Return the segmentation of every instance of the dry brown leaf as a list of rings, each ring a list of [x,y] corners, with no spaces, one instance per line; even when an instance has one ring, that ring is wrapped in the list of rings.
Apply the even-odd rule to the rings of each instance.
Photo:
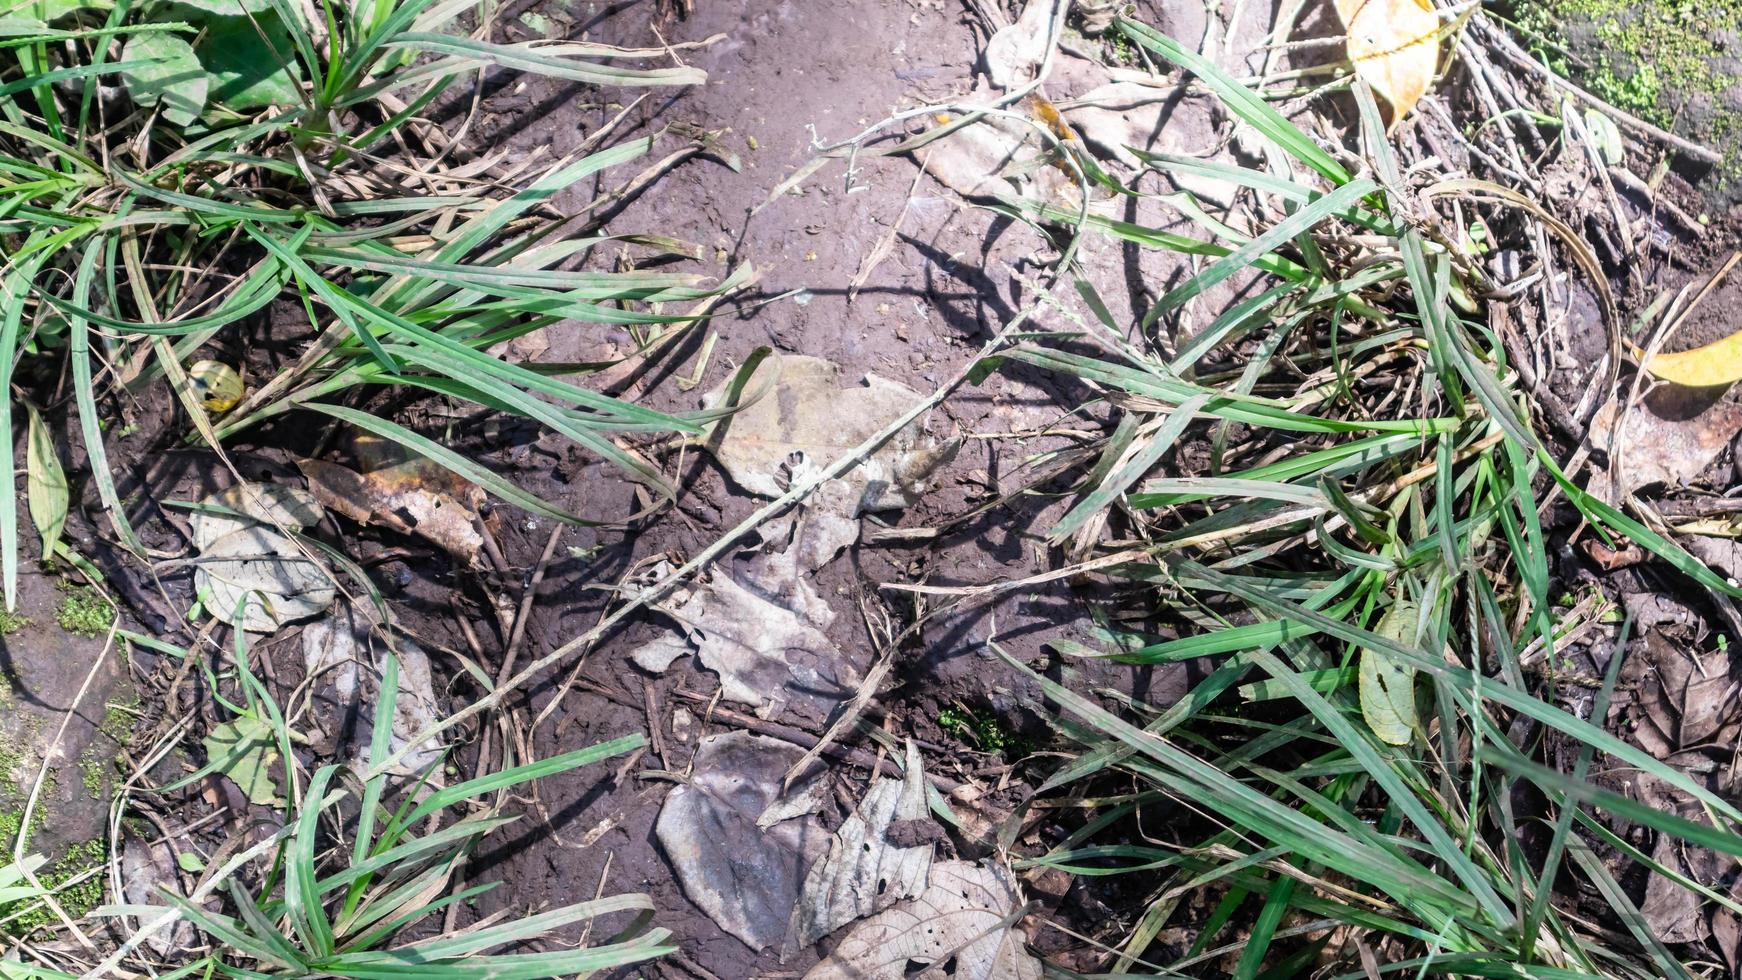
[[[694,756],[692,777],[668,793],[655,824],[656,837],[670,860],[685,894],[725,931],[757,951],[781,942],[808,868],[828,850],[827,831],[807,807],[798,807],[792,817],[763,827],[757,817],[785,799],[803,798],[823,782],[818,765],[784,798],[779,787],[786,769],[800,759],[804,751],[793,744],[739,730],[702,738]]]
[[[1439,18],[1429,0],[1336,0],[1335,7],[1347,31],[1347,52],[1357,74],[1393,107],[1393,125],[1407,114],[1430,87],[1437,70],[1439,42]]]
[[[411,461],[360,473],[338,464],[305,458],[297,463],[315,497],[325,506],[357,522],[386,528],[401,534],[421,537],[440,547],[466,568],[481,568],[482,537],[476,527],[477,496],[456,496],[450,481]]]
[[[954,964],[941,971],[958,980],[1040,980],[1043,965],[1024,948],[1022,934],[1005,923],[1022,902],[1008,874],[1001,869],[962,861],[934,862],[928,887],[922,894],[862,922],[850,932],[833,953],[805,975],[805,980],[900,980],[911,975],[914,967]]]
[[[1612,464],[1619,453],[1619,474],[1612,473],[1610,467],[1596,467],[1587,488],[1592,495],[1615,505],[1637,489],[1661,484],[1670,490],[1686,485],[1705,472],[1742,429],[1742,406],[1724,400],[1704,407],[1680,389],[1666,388],[1627,410],[1618,429],[1616,404],[1605,405],[1592,419],[1590,433],[1592,446],[1610,455]]]
[[[904,846],[891,840],[893,825],[926,822],[928,809],[921,761],[917,747],[908,742],[905,779],[874,779],[855,812],[846,819],[831,843],[828,858],[812,866],[794,911],[786,943],[786,954],[808,946],[845,925],[921,893],[926,888],[932,860],[932,846],[928,843]]]

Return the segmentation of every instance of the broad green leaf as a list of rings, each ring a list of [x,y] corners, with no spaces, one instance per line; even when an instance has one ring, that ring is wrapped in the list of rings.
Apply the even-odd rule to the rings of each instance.
[[[213,105],[241,112],[278,105],[296,105],[301,100],[303,72],[276,13],[268,12],[254,17],[220,17],[211,19],[195,50],[210,77],[209,99]]]
[[[42,554],[45,559],[53,554],[55,542],[59,539],[68,514],[70,498],[68,483],[51,434],[36,407],[25,401],[28,417],[27,454],[27,498],[31,516],[42,538]]]
[[[258,716],[248,715],[215,726],[202,742],[215,770],[228,776],[253,803],[271,806],[283,806],[277,783],[270,773],[270,766],[279,758],[271,726]]]
[[[1359,670],[1359,687],[1362,712],[1367,724],[1381,740],[1394,745],[1407,745],[1420,725],[1414,688],[1415,672],[1410,666],[1391,657],[1383,651],[1369,648],[1363,650]],[[1406,634],[1412,634],[1417,611],[1413,603],[1400,600],[1380,619],[1375,631],[1393,642],[1407,644]]]
[[[163,118],[174,125],[185,126],[197,120],[205,105],[210,81],[191,45],[181,38],[165,33],[138,34],[128,40],[123,51],[123,62],[144,62],[122,73],[122,79],[132,99],[143,107],[161,106]]]

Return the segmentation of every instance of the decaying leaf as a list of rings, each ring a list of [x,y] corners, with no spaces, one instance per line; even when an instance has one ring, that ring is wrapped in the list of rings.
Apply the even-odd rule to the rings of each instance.
[[[1394,745],[1407,745],[1420,725],[1415,692],[1415,670],[1379,650],[1363,649],[1359,668],[1359,691],[1363,716],[1369,726],[1382,741]],[[1408,642],[1413,636],[1417,613],[1414,603],[1398,600],[1381,618],[1375,630],[1381,637],[1398,642]]]
[[[305,458],[297,462],[314,496],[329,508],[361,524],[380,526],[404,535],[421,537],[444,550],[465,568],[480,568],[483,540],[476,527],[477,509],[482,499],[481,490],[468,483],[471,492],[456,495],[444,469],[412,460],[361,473],[341,465]]]
[[[28,416],[27,452],[27,498],[30,515],[42,539],[42,555],[45,560],[54,555],[54,546],[59,540],[68,514],[70,498],[67,480],[51,434],[34,404],[24,401]]]
[[[672,864],[686,895],[724,930],[759,951],[783,940],[807,868],[828,848],[827,833],[817,819],[808,813],[761,828],[757,818],[782,802],[780,788],[785,770],[803,758],[803,750],[785,741],[738,731],[703,738],[696,751],[693,776],[668,794],[656,822],[656,836]],[[821,766],[795,784],[787,799],[807,796],[823,771]]]
[[[825,710],[851,694],[859,680],[858,671],[816,625],[793,609],[778,604],[733,579],[722,571],[662,609],[680,623],[683,633],[670,635],[636,650],[632,657],[638,666],[658,674],[677,657],[689,652],[692,644],[702,664],[719,675],[724,699],[755,706],[758,715],[771,718],[794,700],[807,699]],[[801,582],[798,586],[809,594],[809,586]]]
[[[210,763],[234,782],[253,803],[270,806],[282,806],[278,784],[271,774],[270,768],[280,757],[270,724],[257,716],[245,715],[234,720],[216,725],[202,741]]]
[[[768,498],[783,494],[793,474],[811,467],[827,466],[891,423],[922,398],[918,393],[898,383],[867,373],[862,384],[845,383],[840,367],[824,359],[798,355],[787,355],[766,359],[746,385],[747,393],[767,388],[762,397],[712,428],[705,443],[738,486]],[[953,457],[960,442],[931,440],[918,422],[904,429],[849,474],[822,487],[813,497],[813,511],[852,519],[863,513],[909,507],[920,498],[933,471]],[[703,405],[712,409],[724,403],[727,389],[723,385],[704,396]]]
[[[927,966],[955,960],[948,974],[954,980],[1038,980],[1042,975],[1042,963],[1024,948],[1022,934],[1010,926],[1022,900],[1005,870],[962,861],[934,862],[927,889],[917,897],[897,905],[856,926],[833,953],[805,975],[805,980],[905,980],[913,971],[910,966]]]
[[[1726,386],[1742,379],[1742,330],[1711,343],[1688,351],[1669,353],[1655,353],[1643,361],[1643,369],[1658,379],[1686,387],[1700,388]]]
[[[927,801],[918,747],[907,743],[905,780],[876,778],[856,810],[839,829],[826,859],[812,867],[795,910],[785,947],[787,954],[808,946],[845,925],[924,891],[933,857],[930,841],[913,845],[891,841],[892,827],[911,832],[916,824],[927,821]],[[912,833],[895,833],[898,838],[913,837]]]
[[[305,627],[301,637],[306,676],[311,679],[313,717],[338,754],[349,754],[353,768],[366,769],[369,740],[379,702],[381,678],[387,652],[385,641],[376,633],[379,621],[372,606],[343,604],[329,615]],[[389,748],[396,755],[414,734],[435,725],[440,716],[428,654],[407,636],[395,633],[392,646],[399,661],[398,689]],[[409,753],[395,770],[405,774],[427,774],[431,785],[443,785],[442,772],[430,769],[442,756],[440,745],[432,741]],[[351,742],[341,749],[337,740],[348,734]]]
[[[291,531],[298,531],[317,523],[323,515],[322,508],[312,495],[296,487],[246,481],[208,496],[201,504],[233,511],[240,516],[197,510],[189,519],[192,543],[196,550],[204,551],[224,536],[247,527],[262,524]]]
[[[1691,391],[1666,387],[1625,411],[1617,428],[1618,407],[1613,401],[1599,410],[1590,423],[1591,446],[1608,454],[1609,466],[1595,466],[1586,491],[1616,507],[1637,489],[1660,484],[1671,489],[1690,483],[1712,464],[1742,429],[1742,406],[1723,399],[1704,407]]]
[[[994,84],[1003,89],[1009,89],[1027,83],[1033,79],[1048,49],[1055,5],[1049,0],[1028,0],[1015,21],[996,31],[988,41],[983,52],[988,74]]]
[[[1711,933],[1704,912],[1704,899],[1697,893],[1684,887],[1665,875],[1653,871],[1648,876],[1644,895],[1638,910],[1656,936],[1665,944],[1703,943]],[[1680,842],[1670,834],[1659,834],[1653,860],[1673,871],[1685,874],[1689,871],[1680,852]]]
[[[918,155],[924,169],[940,182],[967,198],[998,200],[1022,200],[1076,212],[1082,205],[1082,189],[1070,167],[1059,163],[1056,148],[1042,140],[1036,127],[1001,116],[983,118],[938,139]],[[972,101],[990,103],[993,95],[982,87],[967,97]]]
[[[139,906],[165,906],[169,904],[162,894],[164,890],[177,894],[183,893],[176,870],[177,865],[167,840],[152,844],[123,824],[122,828],[121,875],[123,897],[128,904]],[[168,956],[173,950],[186,948],[194,944],[198,938],[191,923],[182,918],[169,928],[151,933],[146,937],[146,946],[161,956]],[[190,857],[185,851],[179,857]]]
[[[224,363],[212,360],[199,360],[187,368],[188,379],[206,409],[216,414],[227,412],[238,404],[246,393],[243,379],[236,369]]]
[[[335,584],[326,569],[287,537],[267,525],[253,525],[222,536],[201,552],[195,574],[195,587],[206,608],[217,618],[251,632],[274,632],[284,624],[320,614],[334,601]]]
[[[1393,107],[1393,124],[1407,115],[1431,85],[1437,69],[1439,46],[1439,20],[1430,0],[1335,0],[1335,8],[1347,31],[1347,51],[1356,73]]]

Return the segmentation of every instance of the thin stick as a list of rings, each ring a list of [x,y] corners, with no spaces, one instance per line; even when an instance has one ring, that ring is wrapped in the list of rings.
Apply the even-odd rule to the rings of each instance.
[[[399,749],[370,770],[368,779],[385,772],[402,762],[411,751],[476,716],[499,705],[507,694],[536,679],[548,668],[587,647],[637,611],[670,595],[678,586],[706,568],[761,525],[806,498],[825,483],[848,473],[909,425],[934,408],[966,380],[976,365],[1002,347],[1010,336],[1038,310],[1038,304],[1031,304],[1020,312],[976,353],[962,363],[948,381],[878,432],[822,469],[815,469],[797,479],[786,493],[764,505],[666,578],[639,593],[586,632],[536,660],[481,699],[445,719],[424,728]]]

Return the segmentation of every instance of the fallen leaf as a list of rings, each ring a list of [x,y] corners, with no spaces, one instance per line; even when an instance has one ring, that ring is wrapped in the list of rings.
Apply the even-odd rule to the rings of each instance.
[[[175,869],[168,843],[163,841],[153,844],[122,824],[121,877],[122,896],[128,904],[139,906],[168,906],[162,891],[180,895],[184,892]],[[198,939],[192,923],[180,918],[170,928],[150,933],[145,944],[159,956],[168,956],[173,950],[190,948]],[[190,857],[183,851],[177,858]]]
[[[1614,571],[1644,562],[1648,558],[1643,550],[1631,543],[1619,550],[1614,549],[1594,538],[1588,538],[1581,542],[1582,548],[1590,559],[1600,567],[1609,571]]]
[[[456,497],[438,481],[432,481],[428,469],[409,462],[361,473],[341,465],[305,458],[297,462],[315,498],[329,508],[361,524],[379,526],[400,534],[421,537],[441,548],[466,568],[481,568],[483,539],[476,527],[478,498],[466,501]]]
[[[201,553],[195,573],[195,587],[207,610],[219,619],[250,632],[274,632],[284,624],[318,615],[334,601],[335,585],[327,570],[281,533],[265,525],[254,525],[224,535]]]
[[[852,930],[833,953],[808,972],[803,980],[904,980],[914,972],[909,965],[928,966],[954,959],[953,967],[946,971],[953,980],[1038,980],[1042,975],[1042,963],[1024,949],[1022,934],[1005,922],[1022,902],[1007,871],[964,861],[934,862],[927,889],[917,897],[901,903],[869,919]]]
[[[694,649],[702,664],[720,676],[722,698],[753,706],[760,717],[774,717],[795,700],[806,700],[825,712],[856,689],[860,674],[822,631],[807,618],[760,595],[721,571],[674,602],[659,607],[679,622],[683,630],[637,649],[631,657],[640,668],[659,674],[675,659]],[[809,584],[798,583],[808,593]]]
[[[1704,406],[1681,389],[1663,389],[1626,411],[1617,430],[1617,407],[1613,401],[1595,413],[1590,425],[1591,446],[1608,454],[1612,465],[1595,467],[1586,491],[1614,506],[1638,489],[1659,484],[1672,489],[1687,485],[1714,463],[1742,428],[1742,406],[1724,400]]]
[[[814,816],[806,815],[764,828],[757,826],[758,817],[781,799],[780,786],[786,769],[803,758],[803,750],[785,741],[738,731],[702,738],[695,755],[693,776],[667,794],[654,829],[686,895],[725,931],[758,951],[783,940],[807,869],[828,847],[826,832]],[[793,787],[793,796],[806,794],[824,771],[820,768]]]
[[[1359,692],[1363,717],[1376,736],[1389,745],[1406,745],[1411,741],[1419,724],[1414,685],[1416,672],[1410,666],[1396,661],[1388,654],[1369,648],[1363,650],[1359,670]],[[1403,642],[1406,634],[1411,633],[1416,619],[1415,604],[1399,600],[1380,619],[1375,632],[1389,640]]]
[[[867,373],[862,384],[845,383],[840,367],[824,359],[798,355],[767,358],[747,383],[746,392],[767,387],[762,397],[711,428],[705,444],[739,487],[770,499],[784,493],[795,473],[829,465],[909,410],[922,396],[904,385]],[[813,510],[853,520],[863,513],[906,508],[919,500],[932,473],[955,455],[960,440],[939,441],[928,438],[921,423],[909,424],[850,473],[823,486],[813,497]],[[724,405],[727,390],[724,384],[702,397],[704,408]]]
[[[784,950],[789,954],[812,944],[841,927],[925,890],[932,858],[932,845],[900,846],[888,840],[892,824],[926,820],[928,811],[924,781],[918,749],[911,741],[907,746],[905,780],[875,778],[856,810],[839,828],[826,859],[811,868],[795,911]]]
[[[241,375],[229,365],[214,360],[203,360],[193,363],[187,370],[188,378],[204,407],[214,414],[221,414],[235,407],[245,395],[245,387]]]
[[[985,62],[988,76],[997,87],[1007,90],[1032,81],[1048,49],[1055,4],[1049,0],[1028,0],[1015,21],[995,32],[985,45],[982,55]]]
[[[1656,871],[1648,875],[1644,897],[1638,910],[1658,940],[1668,944],[1703,943],[1710,933],[1709,926],[1703,913],[1704,898]],[[1672,834],[1660,833],[1652,859],[1667,868],[1685,874],[1688,870],[1679,852],[1677,839]]]
[[[1393,107],[1393,124],[1402,119],[1428,90],[1437,71],[1439,48],[1439,18],[1429,0],[1336,0],[1335,8],[1347,31],[1347,51],[1356,73]]]
[[[1725,386],[1742,379],[1742,330],[1693,350],[1671,353],[1655,353],[1643,361],[1642,368],[1656,378],[1682,386],[1698,388]]]
[[[921,166],[938,181],[965,197],[1008,201],[1013,199],[1047,205],[1074,212],[1082,206],[1082,190],[1070,168],[1057,165],[1057,149],[1043,142],[1035,127],[1000,116],[984,117],[947,134],[918,154]],[[966,98],[978,104],[993,102],[991,93],[983,87]]]
[[[54,546],[59,540],[68,514],[70,498],[68,484],[51,434],[34,404],[24,401],[28,416],[27,452],[27,500],[30,514],[42,540],[42,557],[47,561],[54,553]]]
[[[277,784],[270,771],[271,766],[280,758],[271,727],[266,721],[254,715],[244,715],[234,720],[215,725],[202,741],[210,763],[239,787],[251,802],[267,806],[283,806]]]
[[[312,686],[312,716],[337,753],[339,739],[349,733],[351,743],[343,748],[356,770],[368,769],[369,742],[379,701],[381,677],[388,651],[385,641],[374,633],[379,623],[371,606],[344,604],[325,617],[305,627],[301,635],[305,672]],[[428,654],[407,636],[395,633],[392,643],[400,665],[389,748],[396,755],[416,733],[435,725],[441,715]],[[442,758],[441,746],[432,740],[407,755],[394,771],[418,776],[428,771],[428,781],[439,788],[443,783],[441,771],[430,768]]]
[[[248,527],[264,525],[296,532],[319,522],[324,513],[318,501],[307,492],[297,488],[274,484],[244,482],[210,495],[202,501],[203,505],[222,507],[240,516],[197,510],[189,519],[192,544],[196,550],[205,551],[223,536]]]

